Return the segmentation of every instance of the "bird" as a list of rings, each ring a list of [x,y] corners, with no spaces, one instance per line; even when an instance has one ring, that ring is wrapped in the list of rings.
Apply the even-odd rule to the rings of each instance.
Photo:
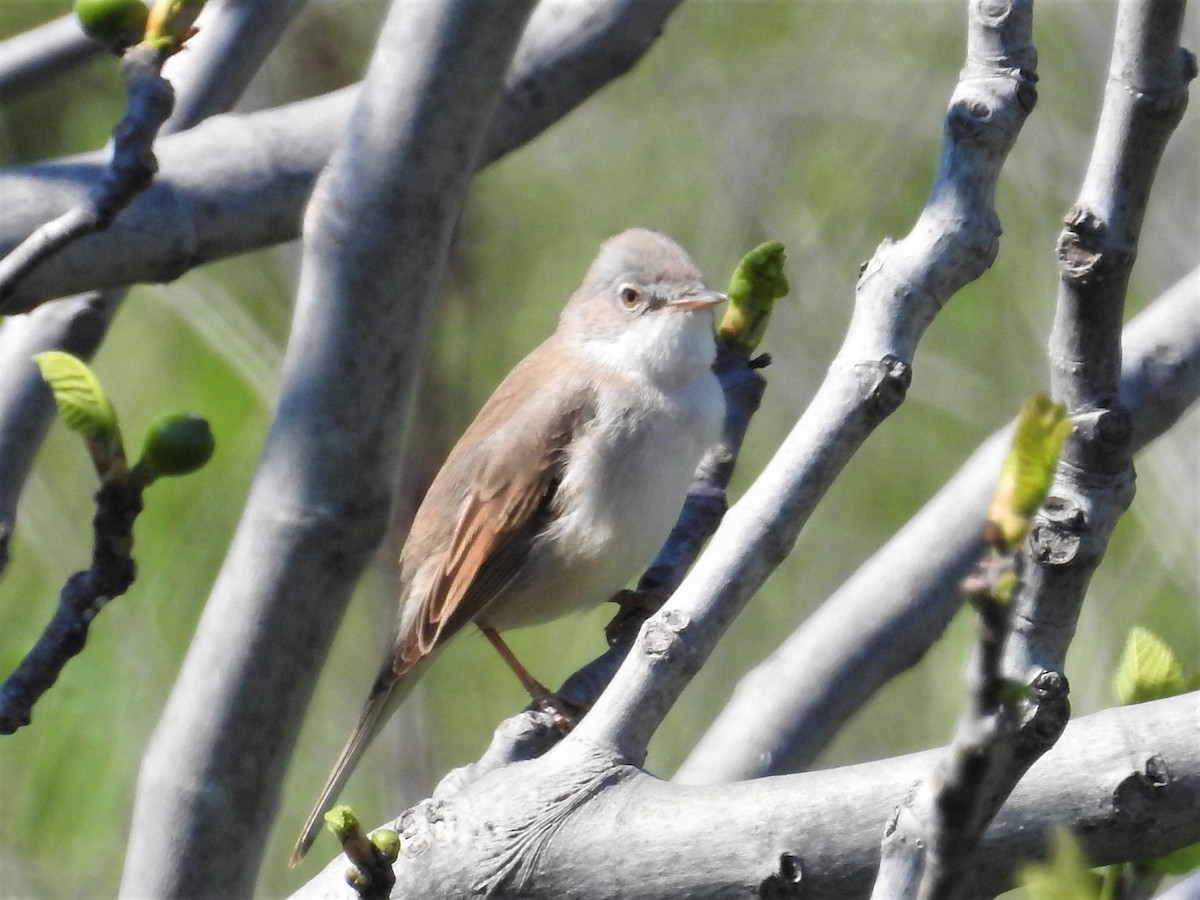
[[[534,697],[550,693],[524,670],[497,632],[538,623],[617,594],[650,563],[675,523],[700,458],[720,437],[725,407],[724,395],[713,368],[716,352],[712,307],[728,298],[708,285],[687,252],[666,234],[634,227],[606,240],[561,314],[556,330],[505,377],[448,455],[419,506],[399,558],[399,610],[393,638],[357,722],[302,829],[289,862],[294,866],[303,858],[363,752],[446,641],[472,623],[484,633]]]

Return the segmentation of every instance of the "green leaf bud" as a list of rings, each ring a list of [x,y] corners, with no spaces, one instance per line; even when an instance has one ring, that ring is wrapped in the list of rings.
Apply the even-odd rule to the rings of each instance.
[[[203,467],[211,457],[215,447],[215,442],[207,419],[191,414],[173,414],[161,418],[147,433],[138,465],[144,469],[154,478],[184,475]]]
[[[114,53],[121,54],[130,46],[141,41],[145,31],[149,11],[142,0],[75,0],[74,12],[85,34]]]

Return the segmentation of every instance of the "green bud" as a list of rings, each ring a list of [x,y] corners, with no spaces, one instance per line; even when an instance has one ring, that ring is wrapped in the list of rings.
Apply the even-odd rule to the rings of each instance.
[[[155,478],[184,475],[203,467],[214,451],[215,442],[207,419],[191,414],[172,414],[162,418],[151,428],[146,437],[138,465]]]
[[[130,46],[141,41],[145,31],[149,11],[141,0],[75,0],[74,11],[86,35],[115,53],[120,54]]]
[[[381,828],[371,833],[370,838],[371,842],[383,855],[389,863],[394,863],[399,856],[401,841],[399,834],[391,829]]]

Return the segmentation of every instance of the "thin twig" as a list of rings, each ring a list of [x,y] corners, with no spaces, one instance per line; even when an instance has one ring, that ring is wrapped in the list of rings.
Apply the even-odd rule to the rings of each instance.
[[[996,253],[999,227],[993,204],[995,183],[1007,154],[1034,101],[1028,5],[1014,2],[1008,15],[985,26],[983,36],[972,37],[968,65],[950,103],[940,164],[928,202],[911,233],[900,241],[886,241],[864,269],[856,291],[855,309],[845,341],[813,401],[764,471],[725,517],[712,542],[664,608],[644,626],[637,645],[606,692],[568,740],[590,741],[638,765],[652,733],[750,596],[788,554],[805,522],[828,486],[877,425],[900,405],[910,382],[913,356],[922,333],[953,293],[987,269]]]
[[[0,313],[7,314],[26,311],[18,305],[7,302],[19,282],[40,263],[85,235],[102,230],[150,184],[158,168],[153,146],[160,128],[170,115],[174,104],[174,90],[161,75],[161,67],[172,51],[143,42],[129,49],[122,58],[121,73],[126,85],[127,101],[125,112],[113,132],[111,161],[100,181],[83,202],[39,228],[0,261]]]
[[[1056,742],[1069,717],[1068,686],[1062,663],[1088,583],[1105,550],[1113,526],[1132,498],[1132,423],[1119,398],[1123,304],[1142,219],[1160,156],[1186,105],[1186,84],[1195,74],[1195,60],[1178,48],[1183,2],[1126,0],[1119,6],[1109,80],[1088,174],[1059,244],[1061,285],[1049,350],[1054,398],[1065,404],[1073,423],[1051,489],[1030,533],[1022,583],[1013,603],[1011,629],[1000,665],[1005,679],[1029,687],[1028,696],[995,717],[976,702],[976,715],[964,715],[948,766],[940,769],[896,810],[884,840],[875,897],[930,900],[959,896],[977,838],[1030,766]]]
[[[76,573],[65,583],[55,615],[39,639],[14,671],[0,686],[0,734],[10,734],[31,722],[33,705],[57,679],[67,661],[82,650],[92,621],[108,602],[127,591],[136,576],[131,552],[133,543],[133,524],[142,509],[142,487],[129,479],[105,481],[96,495],[93,556],[90,568]]]

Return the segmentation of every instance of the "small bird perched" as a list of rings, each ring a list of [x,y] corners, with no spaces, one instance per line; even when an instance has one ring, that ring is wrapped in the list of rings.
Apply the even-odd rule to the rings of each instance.
[[[612,597],[649,564],[674,525],[700,457],[720,436],[725,405],[722,389],[712,369],[716,351],[711,308],[726,296],[708,288],[688,254],[666,235],[633,228],[606,241],[562,313],[557,330],[509,373],[453,448],[418,509],[400,558],[401,595],[396,633],[358,721],[303,828],[290,860],[294,866],[304,856],[358,759],[409,690],[432,652],[472,621],[485,633],[534,697],[548,693],[526,673],[498,637],[497,630],[533,624]]]

